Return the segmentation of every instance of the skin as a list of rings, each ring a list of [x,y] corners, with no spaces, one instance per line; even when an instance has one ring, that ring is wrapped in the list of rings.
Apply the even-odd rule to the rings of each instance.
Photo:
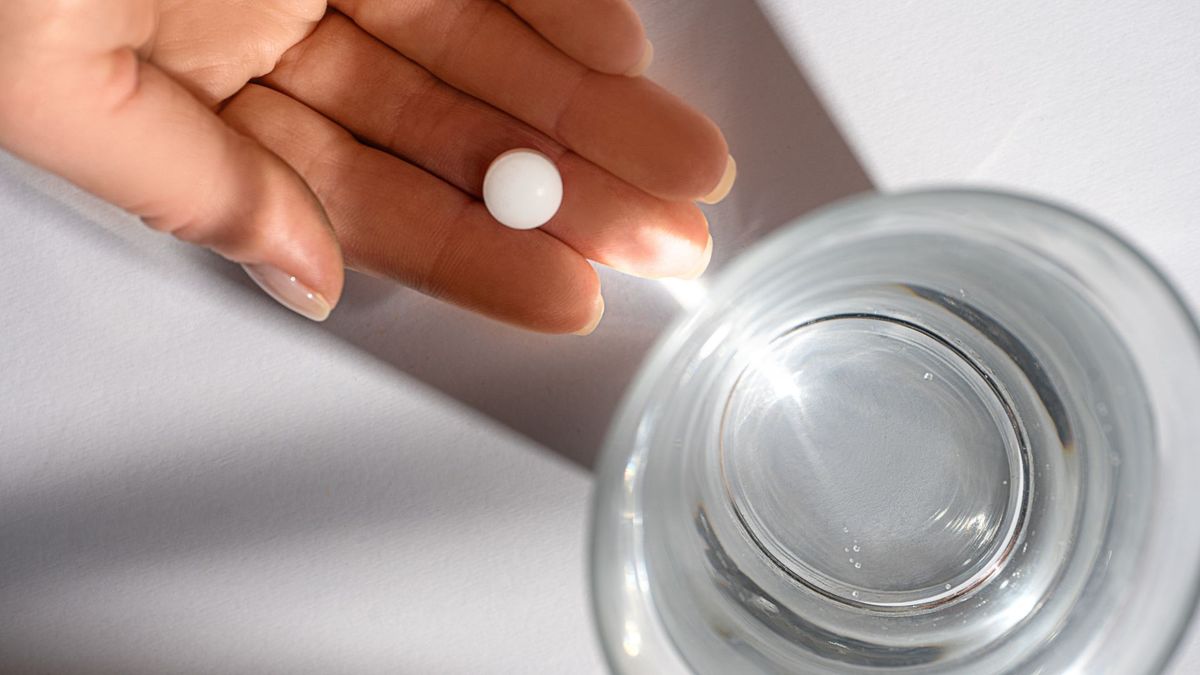
[[[634,71],[645,61],[648,45],[638,17],[624,0],[230,0],[7,0],[0,4],[0,145],[137,214],[151,227],[211,249],[234,262],[276,268],[335,305],[341,293],[345,266],[388,278],[500,320],[544,333],[588,332],[603,312],[599,281],[589,259],[642,277],[690,277],[702,272],[712,248],[707,223],[694,203],[723,185],[729,159],[725,140],[713,122]],[[492,220],[480,200],[483,173],[493,157],[516,146],[537,148],[557,162],[567,188],[560,212],[541,230],[511,231]]]

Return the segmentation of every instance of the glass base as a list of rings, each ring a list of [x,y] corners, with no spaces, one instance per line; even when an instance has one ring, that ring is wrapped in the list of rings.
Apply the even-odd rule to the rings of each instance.
[[[774,341],[746,367],[729,395],[721,427],[721,467],[727,494],[741,524],[760,549],[788,575],[830,598],[853,605],[905,609],[936,605],[968,592],[995,573],[1012,550],[1025,507],[1026,465],[1024,445],[1010,406],[981,369],[952,344],[916,326],[882,315],[843,315],[808,322]]]

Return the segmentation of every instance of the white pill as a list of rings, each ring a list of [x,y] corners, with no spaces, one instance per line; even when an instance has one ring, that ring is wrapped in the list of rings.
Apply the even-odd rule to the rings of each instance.
[[[543,154],[531,149],[514,149],[501,154],[491,164],[486,172],[483,184],[483,197],[487,209],[496,220],[510,228],[523,230],[537,228],[549,221],[556,213],[562,202],[563,187],[561,177],[553,162]]]

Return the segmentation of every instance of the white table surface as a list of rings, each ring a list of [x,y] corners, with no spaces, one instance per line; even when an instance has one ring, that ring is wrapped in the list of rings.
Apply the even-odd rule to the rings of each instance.
[[[0,155],[0,279],[5,311],[0,327],[0,671],[108,673],[591,673],[603,670],[588,616],[584,559],[590,464],[614,407],[643,353],[674,312],[703,292],[703,283],[674,287],[604,274],[608,316],[591,339],[535,337],[492,323],[385,283],[354,276],[339,310],[326,325],[310,324],[272,305],[231,265],[144,230],[130,218],[9,157]],[[847,2],[838,0],[640,0],[658,55],[650,74],[708,111],[726,130],[742,174],[732,198],[710,210],[719,264],[791,216],[856,191],[963,182],[1016,188],[1053,197],[1105,219],[1158,262],[1196,308],[1200,302],[1200,6],[1192,0]],[[1194,630],[1174,672],[1200,672],[1200,633]]]

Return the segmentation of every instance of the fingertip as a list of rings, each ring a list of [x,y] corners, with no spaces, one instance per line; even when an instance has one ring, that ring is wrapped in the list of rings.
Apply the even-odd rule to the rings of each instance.
[[[513,280],[528,289],[530,285],[537,285],[537,295],[525,290],[526,301],[513,308],[517,313],[509,317],[510,321],[522,327],[544,333],[586,335],[595,330],[604,312],[604,304],[599,276],[594,266],[585,258],[559,242],[553,241],[552,258],[544,259],[545,266],[540,274],[534,273]]]
[[[644,42],[643,52],[635,65],[624,73],[627,77],[639,77],[646,72],[653,61],[655,53],[653,45],[647,38]]]
[[[707,219],[697,205],[691,202],[672,202],[667,205],[669,220],[664,221],[650,233],[645,233],[639,239],[641,254],[638,258],[624,262],[619,268],[624,272],[648,279],[686,279],[698,277],[707,267],[711,252],[712,243]]]
[[[345,281],[345,262],[340,246],[328,217],[318,199],[299,176],[295,175],[296,188],[302,191],[303,198],[295,200],[296,212],[289,215],[285,225],[280,231],[286,238],[268,252],[269,258],[278,253],[289,265],[286,269],[294,269],[298,279],[318,293],[332,311],[340,301]]]
[[[599,276],[592,264],[577,254],[573,254],[570,265],[576,269],[558,274],[561,285],[558,299],[554,299],[542,310],[549,314],[545,332],[563,334],[588,335],[594,331],[602,318],[605,308]]]
[[[317,228],[326,228],[319,219],[304,216],[281,226],[262,225],[267,231],[250,249],[235,256],[225,256],[240,263],[250,277],[269,295],[283,306],[314,321],[324,321],[339,302],[344,285],[344,265],[341,253],[332,234],[327,237]]]
[[[710,234],[707,239],[707,243],[699,258],[693,267],[689,272],[677,277],[684,280],[692,280],[701,277],[707,269],[711,261],[713,250],[713,240]]]
[[[593,333],[598,326],[605,312],[605,304],[602,294],[597,294],[594,301],[591,315],[586,325],[582,328],[574,332],[574,335],[581,336],[587,336]]]
[[[294,275],[268,264],[242,264],[244,271],[261,289],[281,305],[304,317],[316,322],[322,322],[327,319],[333,307],[322,294],[307,286]]]
[[[608,26],[606,42],[593,48],[594,55],[589,66],[598,71],[612,74],[641,75],[650,64],[653,58],[654,51],[641,20],[637,13],[629,3],[624,1],[607,3],[608,10],[603,22]],[[584,30],[588,33],[592,33],[585,26]]]
[[[590,69],[605,74],[635,77],[643,74],[653,60],[654,49],[646,34],[640,19],[632,9],[616,7],[601,22],[609,27],[603,30],[595,27],[583,27],[572,53],[568,53]]]
[[[717,197],[717,202],[727,194],[736,175],[736,167],[723,134],[713,121],[696,113],[699,118],[694,124],[693,144],[683,148],[677,160],[676,170],[681,178],[680,189],[687,194],[687,198],[714,204],[707,200]]]
[[[728,155],[724,172],[714,188],[704,196],[698,199],[703,203],[711,205],[721,202],[731,192],[737,177],[737,165],[732,155]]]

